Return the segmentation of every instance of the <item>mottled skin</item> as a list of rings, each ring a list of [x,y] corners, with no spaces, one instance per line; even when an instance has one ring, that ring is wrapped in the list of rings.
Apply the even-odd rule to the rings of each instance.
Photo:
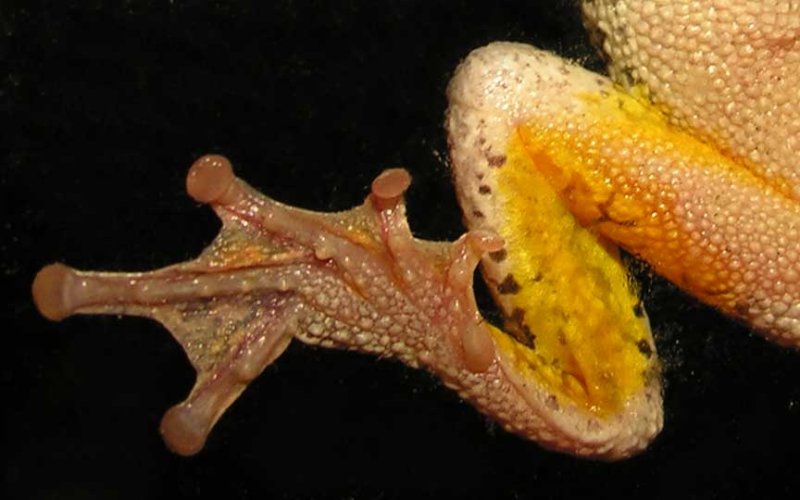
[[[797,347],[800,337],[800,270],[796,270],[800,224],[793,169],[797,155],[797,3],[772,2],[775,17],[761,17],[730,36],[711,36],[699,50],[677,34],[696,14],[736,12],[735,19],[750,19],[753,2],[692,1],[677,9],[673,2],[586,1],[584,9],[615,63],[611,73],[638,96],[632,98],[614,89],[612,82],[538,50],[516,44],[493,44],[468,56],[450,85],[448,124],[457,190],[471,230],[453,244],[413,239],[406,220],[402,197],[411,180],[405,170],[389,170],[377,177],[363,206],[337,214],[312,213],[283,205],[256,192],[234,176],[228,160],[217,156],[202,157],[190,168],[186,189],[194,199],[212,205],[224,224],[218,238],[195,260],[147,273],[83,273],[57,263],[44,268],[34,280],[33,297],[42,314],[54,321],[75,313],[130,314],[151,317],[163,323],[181,344],[197,372],[196,386],[186,400],[166,412],[160,430],[171,449],[185,455],[199,452],[215,422],[255,376],[282,354],[291,340],[394,357],[411,366],[425,368],[506,428],[550,448],[587,457],[620,459],[642,450],[659,431],[663,421],[657,359],[645,317],[629,288],[607,283],[618,274],[616,252],[607,237],[650,261],[654,268],[706,301],[756,326],[769,337]],[[552,338],[536,337],[536,314],[524,315],[515,300],[544,283],[560,283],[550,268],[524,271],[511,268],[520,246],[507,206],[535,218],[545,201],[557,212],[561,202],[576,214],[551,231],[581,242],[561,265],[605,294],[586,298],[586,319],[576,313],[571,293],[545,296],[549,308],[563,312]],[[508,334],[482,320],[472,294],[472,271],[483,255],[485,274],[509,317]],[[509,199],[517,176],[511,166],[529,164],[543,181],[528,206]],[[720,69],[726,70],[706,88],[742,86],[724,103],[718,90],[692,94]],[[738,58],[730,54],[743,39],[773,57]],[[702,17],[697,40],[731,23]],[[591,356],[594,341],[615,364]],[[589,328],[574,346],[568,328]],[[557,245],[546,258],[563,256]],[[671,57],[657,63],[665,46]],[[593,314],[618,307],[619,314]]]
[[[765,0],[613,1],[602,0],[583,3],[585,18],[609,56],[611,77],[627,89],[638,88],[676,127],[706,142],[727,159],[713,162],[703,153],[688,160],[665,155],[658,161],[645,145],[638,151],[649,159],[637,162],[635,150],[627,149],[633,157],[614,178],[611,188],[616,193],[650,190],[648,198],[638,194],[639,209],[663,227],[673,223],[676,233],[663,234],[650,241],[621,227],[598,227],[598,231],[648,260],[668,278],[710,304],[755,326],[763,335],[782,344],[800,348],[800,112],[800,3],[788,0]],[[672,243],[672,250],[653,251],[652,246]],[[602,188],[596,185],[595,197],[601,197]]]
[[[457,190],[470,227],[488,229],[502,227],[508,214],[499,209],[506,189],[497,179],[507,167],[495,158],[504,158],[510,137],[520,134],[529,154],[539,159],[535,166],[558,192],[565,203],[584,226],[649,262],[656,271],[705,302],[749,323],[773,341],[797,348],[800,342],[800,203],[713,145],[695,138],[688,130],[669,124],[662,113],[644,100],[619,93],[609,81],[523,44],[496,43],[472,53],[459,69],[450,88],[450,131]],[[500,282],[512,271],[505,262],[483,261],[492,281]]]

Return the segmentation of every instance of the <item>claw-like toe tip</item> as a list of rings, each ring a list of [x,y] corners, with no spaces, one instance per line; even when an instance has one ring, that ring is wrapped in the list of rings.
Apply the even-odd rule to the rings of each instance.
[[[68,281],[75,275],[73,269],[60,263],[55,263],[44,267],[35,276],[32,286],[32,292],[34,303],[41,314],[48,319],[58,321],[68,316],[73,312],[65,293]]]
[[[235,177],[230,161],[225,157],[218,155],[205,155],[194,162],[189,170],[186,181],[186,188],[189,195],[198,202],[205,203],[219,202],[224,203],[224,198]]]
[[[394,168],[383,171],[379,176],[375,178],[371,186],[373,195],[383,200],[391,200],[399,197],[404,193],[411,183],[411,177],[407,170],[400,168]]]
[[[191,456],[201,451],[205,444],[208,433],[208,429],[192,414],[191,410],[183,404],[178,404],[169,409],[162,418],[160,426],[160,431],[167,446],[175,453],[184,456]]]

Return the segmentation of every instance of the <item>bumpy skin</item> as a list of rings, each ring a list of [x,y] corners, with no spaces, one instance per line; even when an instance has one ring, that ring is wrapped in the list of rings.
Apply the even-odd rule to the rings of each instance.
[[[800,200],[800,104],[800,3],[789,0],[596,0],[582,2],[587,23],[610,60],[609,70],[614,80],[628,87],[644,84],[652,101],[667,111],[671,121],[712,142],[771,184],[796,200]]]
[[[769,338],[784,345],[800,347],[800,204],[717,149],[670,124],[656,107],[616,90],[610,81],[527,45],[496,43],[472,53],[457,74],[450,92],[451,108],[449,125],[456,182],[470,227],[495,228],[502,224],[504,213],[496,211],[481,185],[491,185],[506,166],[493,159],[503,154],[507,138],[520,133],[530,156],[540,159],[534,167],[542,171],[583,225],[620,244],[652,264],[655,270],[704,301],[752,325]],[[483,260],[491,275],[508,272],[495,262]]]
[[[703,300],[751,324],[775,342],[800,347],[800,137],[800,4],[787,0],[690,0],[682,3],[669,0],[599,0],[582,3],[586,21],[610,59],[610,75],[624,87],[642,89],[645,97],[663,112],[671,123],[708,143],[731,160],[711,160],[704,154],[681,158],[665,156],[658,160],[649,159],[653,143],[639,149],[627,148],[633,156],[615,174],[605,171],[615,193],[650,191],[648,198],[638,194],[638,209],[650,213],[648,225],[674,228],[648,241],[624,227],[602,224],[596,229],[650,261],[663,274]],[[607,198],[609,190],[595,182],[590,189],[595,199]],[[680,251],[657,250],[660,245]],[[573,210],[582,201],[572,200]]]
[[[636,311],[642,311],[635,298],[616,315],[608,314],[629,291],[607,285],[614,279],[628,282],[619,262],[607,252],[607,244],[564,217],[552,203],[561,204],[523,170],[533,168],[536,164],[520,159],[517,127],[530,121],[545,123],[568,111],[577,113],[581,103],[574,97],[577,92],[597,93],[613,91],[611,82],[551,54],[523,44],[496,43],[473,52],[458,68],[448,88],[449,109],[447,121],[454,182],[469,228],[497,231],[506,239],[502,250],[483,257],[482,268],[495,298],[507,317],[517,317],[523,334],[514,336],[525,342],[525,331],[535,338],[530,350],[519,355],[519,363],[524,366],[527,360],[550,356],[548,345],[567,345],[569,352],[556,358],[558,366],[567,367],[571,358],[585,359],[582,350],[600,351],[604,325],[613,324],[614,345],[603,356],[626,361],[595,371],[590,358],[581,364],[581,377],[586,386],[610,386],[627,377],[633,378],[618,414],[603,423],[622,440],[630,433],[646,443],[662,428],[660,385],[652,340],[646,325],[643,331],[626,333],[625,329],[637,326]],[[540,376],[542,367],[532,366],[532,376]],[[523,219],[523,224],[508,224],[508,220]],[[570,338],[570,327],[579,329]],[[513,333],[514,321],[509,321],[508,327]]]
[[[660,426],[660,398],[657,390],[647,396],[652,408],[644,420],[637,412],[624,411],[603,420],[520,375],[494,341],[499,333],[479,316],[472,291],[472,275],[482,253],[497,251],[503,243],[489,231],[471,231],[454,243],[414,240],[406,221],[402,197],[411,180],[405,170],[387,170],[373,182],[371,193],[362,206],[337,214],[315,213],[288,207],[263,196],[235,177],[226,158],[208,155],[195,162],[187,177],[187,190],[197,201],[211,203],[224,225],[216,240],[195,260],[146,273],[80,272],[57,263],[41,269],[32,286],[35,303],[44,316],[57,320],[73,314],[126,314],[154,318],[166,326],[185,350],[198,375],[190,396],[164,414],[160,431],[171,450],[187,456],[202,449],[209,431],[225,410],[263,369],[282,354],[292,337],[312,345],[349,349],[399,359],[412,367],[422,367],[440,376],[444,383],[513,432],[537,440],[547,447],[586,456],[611,459],[624,457],[642,449]]]

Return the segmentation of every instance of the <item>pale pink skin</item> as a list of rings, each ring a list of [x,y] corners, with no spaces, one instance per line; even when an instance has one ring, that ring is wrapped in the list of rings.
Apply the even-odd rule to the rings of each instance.
[[[198,374],[194,388],[185,401],[171,408],[163,417],[160,430],[169,448],[182,455],[198,453],[217,419],[255,377],[284,352],[292,337],[312,345],[350,349],[399,359],[409,366],[423,368],[439,376],[446,385],[513,432],[535,440],[549,448],[597,458],[619,459],[643,449],[661,427],[659,385],[652,386],[643,396],[653,410],[646,419],[634,410],[601,420],[576,407],[560,403],[532,380],[523,380],[497,350],[487,325],[476,309],[472,288],[473,271],[482,254],[499,249],[503,242],[489,231],[470,231],[453,243],[413,239],[406,220],[403,196],[411,177],[402,169],[387,170],[376,179],[363,205],[342,213],[314,213],[283,205],[260,194],[233,175],[229,162],[221,156],[205,156],[194,163],[187,177],[187,192],[198,201],[210,203],[224,224],[216,240],[195,260],[146,273],[81,272],[56,263],[41,269],[33,285],[34,300],[42,314],[55,321],[73,314],[124,314],[150,317],[163,323],[181,344]],[[245,262],[236,258],[243,248],[258,250]]]

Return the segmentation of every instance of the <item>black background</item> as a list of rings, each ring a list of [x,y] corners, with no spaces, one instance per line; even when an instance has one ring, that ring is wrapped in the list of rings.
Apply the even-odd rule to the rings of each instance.
[[[220,421],[202,454],[188,460],[167,453],[156,430],[162,413],[189,392],[193,374],[179,347],[159,325],[139,318],[77,317],[53,324],[37,316],[28,295],[35,270],[53,260],[88,269],[143,270],[190,258],[213,238],[218,225],[211,211],[192,202],[183,191],[185,171],[195,158],[210,151],[230,156],[240,177],[279,200],[317,210],[339,210],[360,203],[372,178],[385,167],[408,166],[415,180],[408,198],[410,223],[418,237],[454,240],[463,229],[447,172],[443,123],[445,85],[458,62],[472,49],[497,39],[524,41],[599,65],[584,35],[576,7],[569,1],[283,1],[263,2],[128,2],[113,8],[102,2],[2,3],[2,146],[2,241],[3,311],[4,487],[7,498],[133,498],[175,496],[234,498],[424,498],[428,497],[529,498],[620,495],[653,498],[746,497],[767,492],[797,499],[800,437],[800,355],[770,344],[675,290],[637,265],[665,371],[665,430],[645,453],[626,462],[605,464],[558,455],[503,432],[424,373],[362,355],[309,348],[296,343],[244,393]]]

